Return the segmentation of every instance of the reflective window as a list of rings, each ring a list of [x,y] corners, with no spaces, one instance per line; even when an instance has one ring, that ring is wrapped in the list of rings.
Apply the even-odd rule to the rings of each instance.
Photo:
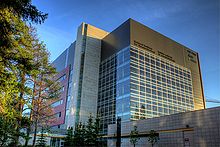
[[[144,50],[136,48],[131,48],[130,51],[131,57],[130,61],[131,69],[131,78],[130,76],[131,82],[130,92],[131,94],[131,111],[135,111],[135,113],[131,113],[131,119],[136,120],[136,119],[154,117],[159,116],[191,110],[193,110],[194,106],[187,103],[193,100],[192,89],[191,75],[190,70],[186,69],[186,68],[176,64],[175,63]],[[139,102],[147,106],[145,107],[139,107]],[[175,96],[180,93],[182,93],[179,98]],[[137,107],[139,108],[140,111],[137,111]],[[153,106],[149,105],[148,104],[152,104]],[[177,108],[181,107],[181,109]]]
[[[123,57],[122,62],[118,61],[117,63],[119,63],[116,68],[117,77],[116,88],[116,117],[119,116],[121,117],[122,121],[124,121],[128,120],[129,117],[130,119],[130,114],[128,114],[130,109],[130,99],[129,94],[130,96],[130,52],[129,48],[125,48],[117,53],[116,58],[117,60],[121,60],[121,57]],[[131,68],[134,72],[132,72],[137,74],[140,72],[135,68]],[[134,56],[135,56],[135,54],[131,55]]]
[[[59,100],[51,104],[51,107],[55,107],[61,105],[63,102],[63,100]]]

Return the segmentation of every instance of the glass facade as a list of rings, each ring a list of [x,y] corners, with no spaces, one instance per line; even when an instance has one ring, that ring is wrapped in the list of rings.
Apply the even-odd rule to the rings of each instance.
[[[68,85],[67,97],[66,102],[66,113],[65,120],[65,124],[67,124],[67,121],[69,117],[70,107],[70,100],[72,96],[72,90],[71,92],[72,86],[72,78],[73,70],[70,70],[69,74]]]
[[[115,109],[116,85],[116,56],[114,55],[101,62],[100,66],[99,75],[99,85],[98,100],[97,115],[99,116],[100,120],[100,125],[102,132],[100,133],[107,133],[108,124],[112,124],[115,123],[116,118],[115,114]]]
[[[148,51],[133,47],[128,47],[121,50],[114,55],[101,62],[100,69],[99,89],[98,108],[98,112],[97,112],[101,119],[101,127],[104,129],[103,133],[107,133],[107,125],[114,123],[117,117],[120,117],[122,121],[126,121],[150,118],[182,112],[194,110],[192,82],[190,70],[173,62],[159,56]]]
[[[131,120],[135,120],[155,117],[187,111],[194,110],[192,87],[191,73],[190,70],[181,66],[150,52],[133,47],[130,50],[130,71],[130,102],[131,116]]]
[[[130,51],[129,47],[119,51],[117,54],[117,68],[116,73],[117,73],[116,92],[116,117],[120,117],[122,121],[130,120]]]

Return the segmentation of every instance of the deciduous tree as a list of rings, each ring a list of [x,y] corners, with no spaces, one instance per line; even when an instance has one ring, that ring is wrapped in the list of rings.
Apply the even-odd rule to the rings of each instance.
[[[159,137],[157,133],[155,132],[157,131],[152,130],[149,132],[148,141],[152,146],[153,147],[155,144],[155,142],[156,144],[159,139]]]
[[[140,138],[138,135],[139,135],[139,133],[137,129],[137,126],[134,126],[134,128],[130,133],[130,143],[134,145],[134,147],[135,147],[136,144]]]
[[[51,107],[50,108],[50,103],[59,98],[59,94],[60,88],[59,84],[60,84],[55,78],[56,74],[57,74],[55,69],[49,62],[49,54],[46,50],[44,45],[41,43],[42,44],[37,44],[35,50],[36,50],[34,54],[35,54],[34,58],[35,64],[38,70],[33,70],[29,78],[31,82],[32,81],[33,85],[32,92],[33,92],[31,104],[31,118],[30,118],[33,122],[34,133],[34,137],[33,146],[34,146],[36,138],[36,134],[38,126],[43,127],[48,127],[45,125],[48,125],[54,121],[54,119],[51,115],[53,114],[53,111]]]

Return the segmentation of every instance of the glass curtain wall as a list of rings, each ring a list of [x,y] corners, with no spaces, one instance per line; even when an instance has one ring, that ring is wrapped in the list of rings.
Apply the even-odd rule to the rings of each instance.
[[[126,121],[130,120],[131,115],[130,114],[130,48],[128,47],[121,50],[117,53],[117,71],[116,94],[116,117],[120,117],[122,121]]]
[[[156,117],[171,114],[188,111],[194,110],[192,87],[192,79],[190,70],[179,65],[173,62],[163,58],[159,56],[142,49],[132,47],[130,50],[130,86],[130,100],[131,120],[135,120]]]
[[[122,121],[126,121],[150,118],[182,112],[190,111],[194,110],[193,95],[191,71],[188,69],[164,58],[145,50],[134,47],[127,47],[101,62],[100,68],[98,108],[97,113],[101,119],[101,128],[103,129],[103,133],[107,133],[108,124],[113,124],[119,116]]]
[[[115,123],[115,117],[116,119],[115,112],[115,107],[116,87],[116,55],[114,55],[101,62],[100,66],[99,75],[99,85],[98,100],[98,104],[97,113],[100,120],[101,133],[106,134],[107,132],[108,124],[112,124]]]

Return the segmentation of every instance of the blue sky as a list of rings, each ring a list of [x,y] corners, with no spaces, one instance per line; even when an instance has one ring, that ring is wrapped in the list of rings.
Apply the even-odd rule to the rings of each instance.
[[[51,60],[53,60],[67,48],[76,38],[77,27],[83,22],[85,22],[110,32],[129,18],[136,20],[153,29],[178,42],[198,52],[199,51],[202,74],[205,95],[206,97],[220,100],[220,4],[219,0],[171,0],[167,1],[163,0],[33,0],[33,4],[37,6],[40,10],[49,14],[49,16],[45,23],[37,26],[38,32],[40,39],[44,41],[51,54]],[[207,107],[220,106],[220,104],[207,103]]]

